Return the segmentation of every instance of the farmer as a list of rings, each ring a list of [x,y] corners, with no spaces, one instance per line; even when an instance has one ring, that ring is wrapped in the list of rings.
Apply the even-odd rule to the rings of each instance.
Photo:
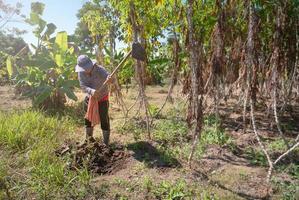
[[[110,125],[108,111],[109,106],[108,95],[109,91],[107,85],[103,86],[103,84],[106,80],[111,84],[111,78],[107,71],[101,66],[92,61],[88,56],[84,55],[80,55],[77,60],[77,63],[75,71],[78,72],[78,78],[82,89],[87,95],[84,101],[84,110],[86,113],[85,119],[86,137],[86,141],[94,141],[93,134],[94,124],[92,120],[90,121],[87,116],[90,111],[90,105],[92,99],[97,104],[95,108],[98,109],[92,114],[97,113],[97,119],[99,118],[103,135],[103,140],[104,144],[109,145],[110,129]]]

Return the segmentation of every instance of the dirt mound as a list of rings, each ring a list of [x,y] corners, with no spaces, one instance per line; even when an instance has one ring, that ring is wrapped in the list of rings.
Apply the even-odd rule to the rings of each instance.
[[[118,146],[115,145],[107,147],[107,146],[101,143],[97,142],[91,143],[84,143],[80,145],[76,144],[75,146],[70,144],[62,146],[59,150],[56,151],[56,155],[61,156],[65,156],[69,155],[71,159],[69,166],[71,169],[75,169],[85,167],[90,171],[101,174],[112,174],[117,171],[123,168],[126,161],[129,156],[129,153],[125,151],[123,146],[118,145]]]

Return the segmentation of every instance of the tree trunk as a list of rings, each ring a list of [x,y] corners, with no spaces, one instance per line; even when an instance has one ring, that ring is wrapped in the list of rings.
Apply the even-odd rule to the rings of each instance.
[[[203,118],[202,103],[202,96],[200,97],[198,96],[203,94],[202,75],[202,67],[200,61],[200,51],[199,51],[202,47],[198,40],[196,39],[195,35],[195,31],[193,19],[193,15],[194,11],[193,6],[194,0],[188,0],[187,13],[187,17],[189,33],[189,42],[188,46],[190,54],[189,55],[189,63],[191,70],[191,93],[189,101],[189,110],[190,114],[194,120],[193,138],[193,142],[192,149],[188,160],[190,167],[192,161],[193,155],[196,148],[197,143],[200,138],[202,127]]]

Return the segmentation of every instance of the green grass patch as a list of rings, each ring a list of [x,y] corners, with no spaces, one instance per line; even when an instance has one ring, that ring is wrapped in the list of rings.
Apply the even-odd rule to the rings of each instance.
[[[280,180],[279,180],[274,177],[272,181],[273,189],[275,193],[280,194],[278,198],[284,200],[295,200],[299,199],[299,192],[298,179],[297,182],[288,182]]]
[[[32,148],[36,144],[43,140],[50,141],[56,143],[58,142],[58,136],[62,137],[68,132],[73,131],[73,124],[67,120],[59,119],[56,117],[47,117],[40,112],[36,111],[23,111],[25,112],[4,113],[0,112],[0,145],[10,149],[14,151],[20,151]]]
[[[248,158],[251,164],[265,167],[268,166],[267,158],[266,157],[262,151],[263,150],[252,148],[254,147],[249,147],[245,149],[245,154],[247,158],[247,160]]]
[[[123,134],[133,134],[135,141],[137,141],[146,136],[146,122],[139,118],[131,118],[133,119],[129,119],[124,125],[120,124],[120,125],[116,127],[118,133]]]
[[[299,175],[299,166],[297,162],[297,164],[295,163],[289,163],[291,164],[282,165],[278,165],[277,167],[277,171],[282,172],[289,174],[292,178],[297,179],[298,179]]]
[[[279,139],[269,142],[268,149],[272,152],[285,152],[287,149],[287,147],[284,141],[284,140],[279,138]]]
[[[171,200],[190,199],[201,199],[206,200],[215,199],[213,200],[219,199],[215,196],[210,194],[204,190],[203,190],[196,185],[192,185],[187,183],[184,179],[179,179],[173,182],[171,181],[163,181],[159,183],[155,183],[151,178],[147,177],[146,176],[143,180],[142,187],[145,193],[149,196],[155,199]]]
[[[175,108],[168,110],[169,114],[166,118],[157,119],[154,123],[152,129],[152,134],[153,138],[158,144],[156,147],[162,156],[166,163],[175,163],[177,159],[182,158],[186,158],[189,156],[191,148],[191,137],[188,133],[188,128],[187,123],[178,116]],[[209,115],[204,118],[204,124],[202,132],[200,141],[196,147],[195,156],[196,159],[200,159],[203,154],[208,146],[211,145],[227,146],[232,149],[235,148],[231,137],[227,134],[221,126],[221,120],[214,115]],[[134,139],[137,141],[146,138],[146,122],[140,119],[134,118],[127,121],[126,125],[117,127],[117,131],[122,134],[133,134]]]
[[[13,199],[24,199],[28,198],[47,199],[63,199],[70,198],[77,199],[88,195],[87,186],[91,177],[90,173],[85,169],[81,169],[77,171],[72,171],[68,169],[67,163],[68,161],[56,156],[55,151],[66,138],[68,133],[72,132],[76,127],[73,120],[65,117],[52,116],[46,115],[39,111],[28,110],[22,112],[0,113],[0,148],[4,152],[0,158],[1,167],[0,171],[1,173],[0,181],[5,179],[5,177],[10,177],[6,184],[10,189]],[[18,171],[25,174],[23,177],[15,176],[11,176]],[[1,188],[0,189],[0,194],[3,195]]]
[[[226,134],[224,130],[221,126],[221,121],[214,115],[208,115],[210,116],[206,116],[204,120],[204,128],[202,133],[201,142],[202,143],[206,145],[211,144],[216,144],[221,146],[232,143],[232,140],[230,136]]]
[[[152,191],[156,198],[167,199],[184,199],[194,197],[194,195],[192,191],[187,185],[185,181],[181,180],[180,180],[173,183],[169,183],[171,182],[164,181],[154,187]]]
[[[227,146],[232,149],[234,146],[232,139],[229,135],[225,133],[224,129],[221,126],[221,120],[219,119],[214,115],[209,115],[204,117],[204,126],[202,131],[200,140],[197,145],[194,154],[194,158],[199,159],[200,159],[205,152],[206,148],[210,145],[218,145],[222,147]],[[184,156],[186,159],[189,155],[191,150],[191,144],[189,144],[183,148]]]
[[[159,142],[164,144],[168,144],[172,145],[184,142],[187,142],[187,137],[188,129],[186,123],[178,120],[170,119],[171,120],[166,119],[162,119],[158,121],[157,121],[153,130],[153,135],[155,140]]]

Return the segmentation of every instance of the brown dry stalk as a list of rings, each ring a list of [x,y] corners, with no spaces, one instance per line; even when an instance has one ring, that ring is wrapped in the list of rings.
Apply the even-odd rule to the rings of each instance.
[[[283,132],[282,132],[278,116],[277,111],[277,106],[276,91],[277,89],[275,84],[275,87],[273,91],[273,105],[274,115],[278,131],[279,131],[280,136],[283,140],[285,144],[288,147],[286,148],[290,148],[290,144],[289,146],[288,142],[284,136]]]
[[[247,126],[246,118],[247,112],[248,96],[249,96],[249,91],[248,88],[245,92],[245,97],[243,107],[243,134],[247,133],[246,132]]]
[[[180,67],[180,60],[178,55],[180,50],[180,48],[179,43],[175,32],[174,30],[175,40],[173,45],[174,47],[173,52],[174,66],[172,74],[171,83],[169,87],[167,95],[164,102],[161,107],[156,114],[156,116],[158,116],[165,106],[168,100],[173,98],[170,96],[172,95],[173,89],[175,85],[175,80],[176,80],[178,75],[178,71]]]
[[[143,76],[145,73],[145,65],[142,64],[141,61],[137,60],[135,62],[135,70],[137,78],[137,82],[139,87],[140,98],[140,108],[144,105],[147,128],[148,139],[151,139],[150,128],[149,110],[148,106],[149,106],[145,92],[145,83],[143,77]],[[137,42],[138,41],[138,37],[140,33],[140,30],[143,29],[141,25],[137,25],[137,18],[135,10],[135,6],[132,0],[130,3],[130,11],[129,15],[131,24],[133,30],[133,34],[132,36],[133,42]],[[145,45],[145,41],[144,38],[141,38],[141,39]]]

